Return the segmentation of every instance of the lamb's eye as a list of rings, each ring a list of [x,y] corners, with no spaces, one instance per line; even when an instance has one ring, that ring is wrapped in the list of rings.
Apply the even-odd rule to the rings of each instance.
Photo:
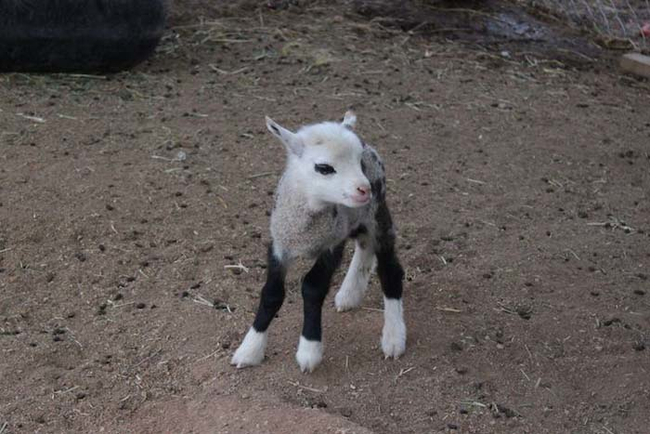
[[[327,164],[315,164],[314,168],[316,172],[317,172],[323,175],[330,175],[336,173],[336,171],[331,165]]]

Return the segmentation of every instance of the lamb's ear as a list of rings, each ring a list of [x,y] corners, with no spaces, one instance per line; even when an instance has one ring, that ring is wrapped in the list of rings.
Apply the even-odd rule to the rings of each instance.
[[[356,122],[356,115],[353,111],[349,110],[345,113],[342,123],[343,126],[351,130],[354,129]]]
[[[304,147],[299,137],[294,133],[284,128],[267,116],[266,117],[266,123],[267,127],[272,134],[281,140],[289,152],[295,155],[301,157]]]

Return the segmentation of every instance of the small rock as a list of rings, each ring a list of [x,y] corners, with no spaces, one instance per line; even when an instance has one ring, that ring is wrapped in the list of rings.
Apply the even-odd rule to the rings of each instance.
[[[504,414],[507,418],[511,418],[517,416],[518,414],[513,410],[501,404],[497,404],[496,406],[496,410],[500,413]]]
[[[529,307],[519,307],[517,310],[518,315],[523,319],[528,320],[531,318],[532,313],[532,309]]]
[[[636,289],[632,292],[634,292],[634,294],[642,296],[646,294],[645,290],[641,289]]]
[[[229,311],[231,312],[235,310],[236,309],[232,308],[226,303],[220,300],[214,300],[213,304],[214,308],[220,310]]]
[[[328,406],[326,402],[321,398],[318,399],[311,403],[311,408],[327,408]]]
[[[98,308],[97,314],[100,315],[105,315],[106,313],[107,304],[101,304]]]
[[[213,244],[206,244],[208,245],[201,246],[199,250],[201,251],[199,252],[206,253],[210,251],[213,250],[214,246]]]
[[[146,304],[144,303],[137,303],[135,307],[138,309],[144,309],[146,306]]]
[[[619,323],[621,322],[620,318],[614,317],[613,318],[606,320],[603,323],[604,326],[611,326],[612,324]]]
[[[452,342],[450,345],[450,347],[452,351],[461,352],[463,349],[462,345],[457,342]]]

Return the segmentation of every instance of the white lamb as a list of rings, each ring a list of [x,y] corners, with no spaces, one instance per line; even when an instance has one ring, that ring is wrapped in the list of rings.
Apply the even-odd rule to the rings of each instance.
[[[340,263],[345,243],[348,238],[355,239],[356,246],[350,267],[335,298],[337,311],[343,311],[360,306],[376,257],[378,274],[384,294],[384,324],[381,342],[384,356],[397,358],[405,352],[406,334],[402,304],[402,284],[404,273],[395,252],[395,232],[385,197],[386,189],[384,166],[375,150],[361,140],[352,130],[356,121],[354,113],[348,111],[341,123],[327,122],[305,126],[293,133],[266,117],[267,128],[285,145],[288,152],[287,166],[277,188],[275,207],[271,217],[272,244],[268,252],[267,280],[262,290],[259,307],[254,322],[230,362],[240,368],[259,364],[263,361],[267,339],[267,328],[283,303],[285,295],[284,283],[286,272],[293,260],[299,257],[314,259],[315,264],[303,279],[304,323],[296,357],[302,372],[311,372],[319,365],[323,356],[321,312],[334,272]]]

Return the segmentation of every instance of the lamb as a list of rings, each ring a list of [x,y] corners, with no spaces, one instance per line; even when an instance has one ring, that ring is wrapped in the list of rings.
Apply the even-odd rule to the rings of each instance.
[[[350,267],[334,300],[337,311],[344,311],[360,306],[376,259],[377,270],[384,296],[384,322],[381,344],[385,357],[397,358],[404,353],[406,344],[406,329],[403,317],[402,297],[404,273],[396,254],[395,243],[396,234],[386,200],[386,183],[384,166],[376,151],[353,132],[357,116],[348,110],[342,122],[325,122],[305,126],[293,133],[267,117],[266,123],[268,130],[283,143],[288,153],[286,168],[276,190],[276,201],[270,224],[272,242],[268,250],[267,276],[254,322],[230,362],[239,368],[261,364],[264,358],[268,327],[281,306],[285,296],[285,276],[294,259],[305,258],[316,261],[302,281],[302,293],[304,305],[304,322],[296,356],[300,369],[304,372],[311,372],[322,362],[323,352],[321,318],[322,309],[333,275],[341,261],[345,243],[348,238],[355,239],[355,249]]]

